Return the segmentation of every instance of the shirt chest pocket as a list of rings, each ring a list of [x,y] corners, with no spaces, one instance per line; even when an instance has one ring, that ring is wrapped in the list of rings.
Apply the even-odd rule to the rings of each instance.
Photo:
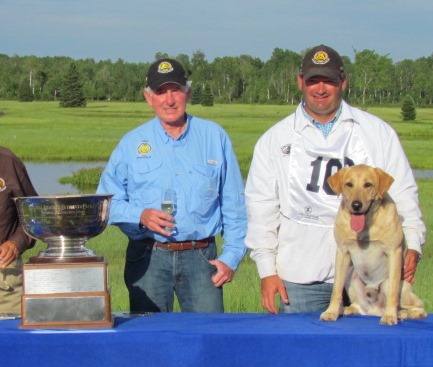
[[[205,165],[194,165],[190,171],[191,181],[189,192],[188,211],[192,220],[197,224],[204,224],[208,222],[210,217],[212,217],[218,209],[219,205],[219,193],[220,171],[221,167],[215,165],[210,167]]]
[[[197,194],[205,198],[215,198],[218,196],[220,175],[221,169],[219,165],[208,166],[204,165],[194,165],[191,174],[191,178],[194,183],[193,187],[193,191],[197,190]]]
[[[163,175],[162,166],[162,160],[148,159],[141,159],[133,165],[132,164],[129,172],[128,185],[128,189],[131,199],[144,203],[160,202],[161,190],[161,175]]]

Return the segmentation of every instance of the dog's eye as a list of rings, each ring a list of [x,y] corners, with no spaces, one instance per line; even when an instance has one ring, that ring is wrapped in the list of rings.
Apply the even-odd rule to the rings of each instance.
[[[347,182],[346,184],[345,182],[345,186],[349,188],[352,188],[353,187],[353,183],[351,182]]]
[[[368,182],[364,184],[364,188],[369,188],[373,186],[373,184],[369,182]]]

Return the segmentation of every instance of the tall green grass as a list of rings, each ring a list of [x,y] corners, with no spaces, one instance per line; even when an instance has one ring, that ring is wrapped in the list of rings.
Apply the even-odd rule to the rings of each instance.
[[[106,161],[119,140],[125,133],[153,117],[153,113],[146,103],[90,102],[86,108],[70,109],[60,108],[57,102],[32,102],[0,101],[0,110],[5,114],[0,116],[0,126],[2,130],[0,137],[0,144],[9,147],[25,161]],[[216,105],[212,107],[188,106],[189,113],[215,121],[223,126],[231,137],[243,174],[248,171],[254,145],[260,135],[275,123],[294,111],[295,106],[279,105]],[[403,122],[400,117],[400,108],[369,108],[368,112],[374,113],[391,124],[400,136],[413,168],[426,169],[433,169],[433,154],[429,154],[433,149],[433,109],[417,109],[417,120],[413,122]]]
[[[0,118],[0,144],[11,149],[25,161],[106,161],[120,138],[123,134],[151,118],[154,114],[145,103],[91,102],[85,109],[60,109],[57,102],[38,102],[24,103],[9,101],[0,101],[0,111],[5,112]],[[218,122],[225,128],[232,140],[244,177],[248,171],[254,145],[260,135],[276,122],[293,112],[295,106],[245,105],[217,105],[213,107],[188,106],[189,113]],[[417,109],[417,120],[413,122],[401,122],[399,108],[369,108],[368,111],[379,116],[390,123],[398,133],[413,168],[426,169],[433,169],[433,109]],[[116,228],[110,226],[99,236],[90,240],[87,245],[97,254],[103,255],[109,264],[109,284],[111,289],[112,305],[113,310],[128,310],[128,296],[123,281],[123,266],[127,241],[124,235]],[[263,312],[260,297],[260,283],[255,266],[247,254],[241,263],[233,281],[225,286],[225,305],[227,312]],[[433,228],[433,181],[419,180],[421,208],[427,228],[427,243],[424,250],[423,259],[418,268],[414,290],[424,299],[428,312],[433,312],[433,294],[431,287],[433,276],[430,270],[433,264],[433,248],[429,244]],[[27,251],[24,255],[25,260],[41,251],[46,246],[38,241],[34,249]],[[85,182],[94,180],[95,173],[84,172],[79,174],[78,181],[88,174],[92,177],[84,177]]]
[[[426,226],[426,243],[424,246],[422,259],[417,268],[417,271],[415,275],[416,279],[414,287],[415,293],[424,300],[427,311],[431,313],[433,312],[433,287],[432,289],[433,275],[432,271],[433,267],[433,245],[432,241],[433,237],[433,200],[432,196],[433,190],[433,180],[418,180],[420,200],[420,207],[423,214],[424,222]]]

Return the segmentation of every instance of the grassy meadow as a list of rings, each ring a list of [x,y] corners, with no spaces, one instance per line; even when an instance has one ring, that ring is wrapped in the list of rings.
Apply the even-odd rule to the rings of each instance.
[[[1,128],[0,145],[8,147],[25,161],[41,162],[56,161],[106,161],[120,138],[123,134],[151,118],[153,114],[149,107],[144,103],[90,102],[86,108],[78,109],[60,109],[57,102],[39,102],[23,103],[12,101],[0,101],[0,124]],[[243,175],[246,176],[255,142],[263,132],[275,123],[295,110],[295,106],[271,105],[217,105],[212,107],[188,106],[189,113],[218,122],[225,128],[232,140]],[[400,118],[400,108],[368,108],[367,110],[389,122],[399,134],[403,146],[409,158],[412,168],[433,170],[433,109],[417,109],[417,119],[413,122],[403,122]],[[113,310],[128,310],[128,298],[126,289],[123,283],[123,271],[124,255],[127,241],[124,235],[115,227],[110,226],[99,236],[90,240],[87,245],[97,254],[104,256],[109,265],[109,281],[111,292]],[[247,255],[240,265],[233,282],[225,286],[225,304],[227,312],[264,312],[261,306],[259,281],[255,265]],[[431,270],[433,263],[433,249],[429,242],[432,237],[433,223],[433,181],[420,179],[419,183],[421,208],[427,228],[427,240],[422,261],[416,275],[415,292],[424,299],[428,311],[433,313],[433,293],[431,289],[433,278]],[[39,241],[35,248],[25,253],[25,259],[35,255],[46,246]]]

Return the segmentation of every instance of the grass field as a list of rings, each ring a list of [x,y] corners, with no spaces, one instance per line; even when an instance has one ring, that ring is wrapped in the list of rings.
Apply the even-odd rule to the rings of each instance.
[[[9,148],[26,161],[105,161],[123,134],[151,118],[153,114],[145,103],[113,103],[107,102],[89,103],[85,109],[61,109],[56,102],[39,102],[23,103],[8,101],[0,101],[0,109],[4,114],[0,116],[0,125],[2,129],[0,136],[0,144]],[[273,124],[294,111],[295,106],[241,105],[217,105],[213,107],[189,106],[188,112],[220,123],[230,135],[244,176],[248,171],[254,145],[260,135]],[[413,168],[433,170],[433,109],[418,109],[416,122],[401,122],[399,108],[369,108],[368,111],[379,116],[391,124],[398,133]],[[88,246],[96,253],[104,256],[109,264],[109,280],[111,291],[113,310],[128,310],[127,292],[123,282],[123,267],[126,238],[116,227],[108,227],[101,235],[89,241]],[[225,304],[227,312],[263,312],[260,300],[259,280],[254,264],[247,255],[240,265],[233,282],[225,286]],[[427,310],[433,313],[433,293],[431,289],[433,278],[431,270],[433,263],[433,249],[429,242],[432,237],[433,223],[433,181],[418,180],[420,191],[420,203],[427,229],[427,243],[424,250],[423,259],[418,268],[415,290],[425,301]],[[42,243],[38,242],[35,248],[25,253],[25,259],[36,254],[46,246]]]

